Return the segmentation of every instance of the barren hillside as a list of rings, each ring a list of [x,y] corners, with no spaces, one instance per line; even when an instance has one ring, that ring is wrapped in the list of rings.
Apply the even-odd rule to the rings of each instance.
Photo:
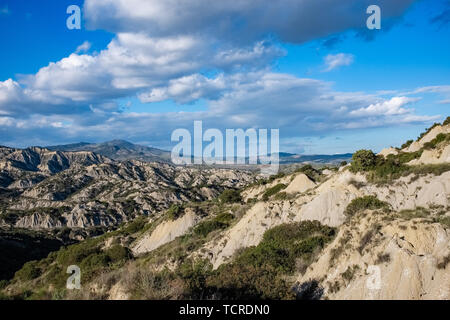
[[[3,294],[10,297],[54,298],[101,299],[219,299],[223,298],[318,299],[450,299],[450,161],[448,154],[450,143],[450,123],[448,118],[442,125],[435,125],[415,141],[411,141],[398,148],[385,149],[377,156],[368,149],[354,153],[352,163],[338,168],[317,169],[305,166],[290,174],[282,174],[257,181],[240,189],[227,189],[217,197],[201,194],[183,198],[171,206],[161,206],[154,209],[161,214],[135,219],[113,232],[89,239],[51,254],[45,259],[28,263],[4,287]],[[168,174],[177,184],[198,186],[219,184],[229,187],[240,187],[232,181],[250,181],[234,171],[208,172],[205,178],[186,169],[180,172],[173,168],[163,167],[166,176],[159,175],[154,187],[161,194],[161,184],[170,188]],[[85,167],[83,174],[94,179],[101,172],[102,177],[121,178],[122,183],[132,183],[125,190],[138,189],[136,195],[142,194],[146,188],[139,181],[149,182],[147,176],[157,174],[155,167],[138,165],[139,171],[134,171],[125,164],[103,163]],[[69,264],[79,265],[82,271],[82,290],[65,290],[66,269]],[[52,193],[47,185],[41,182],[25,190],[18,198],[33,197],[48,201]],[[81,199],[88,196],[84,190],[67,199]],[[17,209],[23,209],[23,202],[16,200]],[[104,199],[113,200],[107,193],[100,193]],[[143,203],[136,200],[138,208],[144,208]],[[133,176],[132,182],[128,182],[127,176]]]

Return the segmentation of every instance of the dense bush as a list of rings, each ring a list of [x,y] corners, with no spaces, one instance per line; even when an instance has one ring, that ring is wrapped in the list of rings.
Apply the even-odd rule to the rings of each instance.
[[[263,201],[267,201],[271,196],[286,188],[287,186],[284,184],[278,184],[272,187],[267,189],[264,193],[262,197]]]
[[[362,149],[364,150],[360,150],[353,154],[352,159],[351,169],[353,172],[364,171],[368,171],[372,169],[376,166],[377,162],[377,156],[370,150],[366,150]]]
[[[131,251],[127,248],[120,245],[114,245],[105,252],[111,262],[117,263],[118,262],[122,262],[128,260],[133,257],[132,256]]]
[[[347,207],[345,211],[345,214],[350,217],[360,212],[368,209],[372,210],[381,209],[385,209],[389,208],[389,206],[386,202],[380,201],[377,197],[373,196],[365,196],[359,198],[353,199]]]
[[[396,155],[388,155],[386,158],[382,156],[377,156],[370,151],[366,150],[361,150],[354,154],[351,169],[352,172],[367,172],[367,177],[370,182],[377,183],[386,183],[404,176],[411,174],[421,175],[430,174],[439,175],[450,170],[450,165],[446,163],[442,164],[413,166],[407,165],[408,162],[421,157],[423,150],[410,153],[406,153],[402,152]]]
[[[238,190],[230,189],[226,189],[228,190],[224,190],[219,197],[219,200],[223,203],[235,203],[243,201],[239,191]]]
[[[223,265],[209,275],[206,279],[206,289],[210,295],[222,299],[295,299],[295,294],[290,283],[286,279],[286,275],[294,273],[296,269],[296,261],[301,260],[307,265],[311,263],[316,255],[335,235],[335,229],[322,225],[316,221],[307,221],[303,222],[281,225],[266,231],[261,242],[258,246],[245,249],[238,255],[232,263]]]

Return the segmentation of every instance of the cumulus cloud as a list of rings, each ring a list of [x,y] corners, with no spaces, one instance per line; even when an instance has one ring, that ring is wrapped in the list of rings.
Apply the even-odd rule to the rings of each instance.
[[[350,54],[343,53],[339,53],[337,54],[331,54],[327,55],[324,59],[324,62],[326,66],[324,70],[324,72],[328,72],[338,68],[342,66],[347,66],[351,65],[354,61],[354,55]]]
[[[176,128],[192,129],[194,120],[202,120],[205,128],[217,128],[223,130],[227,128],[280,128],[283,139],[293,139],[297,137],[305,136],[329,134],[338,130],[348,130],[360,128],[389,126],[400,123],[417,123],[435,120],[437,116],[419,116],[407,105],[413,102],[413,98],[397,97],[383,99],[376,95],[357,92],[341,92],[333,90],[332,84],[323,81],[267,71],[256,71],[246,73],[220,74],[212,79],[199,74],[171,81],[167,86],[143,95],[141,99],[155,101],[185,99],[195,100],[198,95],[206,97],[207,107],[206,111],[188,112],[139,113],[115,111],[116,104],[92,105],[86,113],[41,115],[36,114],[25,118],[11,118],[6,114],[2,119],[4,141],[17,141],[21,136],[39,137],[53,143],[81,140],[101,141],[116,138],[130,139],[136,141],[151,141],[155,145],[167,148],[171,147],[170,134]]]
[[[394,97],[389,100],[384,101],[369,105],[368,107],[358,109],[350,112],[350,115],[355,116],[372,116],[389,115],[387,116],[396,115],[402,115],[408,113],[410,113],[414,110],[402,108],[408,104],[421,100],[419,98],[403,97]]]

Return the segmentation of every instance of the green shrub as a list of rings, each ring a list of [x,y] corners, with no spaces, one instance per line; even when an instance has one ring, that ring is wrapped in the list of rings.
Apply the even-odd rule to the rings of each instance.
[[[214,218],[214,220],[225,224],[230,224],[233,219],[234,221],[235,216],[232,214],[225,212],[227,213],[222,213],[218,215]]]
[[[407,163],[411,161],[412,160],[420,158],[423,152],[423,150],[419,150],[415,152],[400,152],[399,154],[395,155],[392,154],[387,156],[387,159],[391,159],[394,161],[398,160],[397,161],[397,165]],[[381,162],[377,165],[383,164],[383,162]]]
[[[203,260],[201,259],[194,261],[192,259],[188,259],[180,265],[176,272],[184,281],[185,285],[185,298],[194,299],[202,299],[206,289],[206,281],[212,270],[212,264],[207,260]]]
[[[236,263],[260,267],[264,265],[270,265],[274,270],[284,273],[293,273],[296,259],[301,257],[306,260],[310,259],[316,248],[323,248],[325,244],[333,238],[335,234],[335,230],[333,228],[321,225],[318,221],[306,221],[297,223],[285,224],[275,227],[266,231],[261,242],[258,246],[247,249],[236,259]]]
[[[199,224],[194,230],[194,234],[199,235],[197,236],[205,237],[210,233],[216,230],[224,229],[228,227],[233,219],[234,219],[234,215],[227,213],[222,213],[215,217],[214,219],[205,221]]]
[[[447,134],[439,133],[434,139],[424,144],[424,149],[428,150],[436,148],[437,145],[442,142],[446,141],[450,141],[450,134]]]
[[[128,260],[132,257],[132,255],[129,249],[120,245],[115,245],[105,251],[106,254],[109,258],[111,262],[122,262]]]
[[[415,140],[410,140],[406,141],[403,145],[402,143],[401,149],[404,149],[409,147],[414,141]]]
[[[282,178],[287,174],[281,172],[275,175],[270,176],[267,180],[266,183],[271,183],[276,180]]]
[[[234,203],[241,202],[242,200],[242,198],[240,194],[240,191],[232,189],[227,189],[226,191],[225,189],[219,197],[220,202],[225,203]]]
[[[130,222],[123,228],[122,228],[120,232],[125,235],[130,235],[138,232],[142,230],[143,230],[147,223],[146,219],[143,217],[139,217]]]
[[[305,221],[303,222],[280,225],[269,230],[264,234],[263,239],[258,246],[245,249],[240,252],[232,263],[223,265],[209,275],[206,282],[208,292],[213,293],[216,298],[223,299],[295,299],[295,293],[291,290],[292,286],[286,279],[286,275],[295,273],[296,267],[296,261],[300,259],[308,266],[321,249],[335,237],[335,229],[330,227],[321,225],[318,221]]]
[[[0,290],[1,290],[7,287],[9,283],[9,281],[7,280],[0,280]]]
[[[36,261],[32,261],[25,263],[23,267],[15,273],[15,277],[20,280],[25,281],[29,281],[34,279],[40,276],[41,275],[41,271],[39,267],[38,266],[38,262]]]
[[[272,187],[267,189],[264,193],[262,197],[263,201],[267,201],[271,196],[286,188],[287,186],[284,184],[278,184]]]
[[[169,220],[174,220],[178,219],[181,215],[183,211],[183,210],[182,206],[176,204],[172,204],[168,210],[166,214]]]
[[[202,237],[206,237],[207,235],[213,231],[226,228],[229,225],[213,220],[209,220],[211,221],[205,221],[201,223],[194,229],[194,233]]]
[[[352,159],[351,170],[354,172],[364,171],[368,171],[372,169],[376,166],[377,158],[377,156],[370,150],[360,150],[353,154]]]
[[[305,174],[309,178],[314,181],[317,181],[319,178],[321,174],[321,172],[315,169],[315,168],[308,164],[309,165],[305,165],[295,171],[296,172],[300,172]]]
[[[97,270],[108,266],[111,261],[110,257],[105,253],[95,253],[97,254],[92,254],[87,257],[80,263],[80,267],[83,273],[87,273],[88,271]]]
[[[444,120],[443,125],[449,125],[450,123],[450,116],[448,117],[447,117],[445,121]]]
[[[365,196],[363,197],[355,198],[350,202],[345,211],[345,215],[349,217],[350,217],[358,213],[368,209],[372,210],[381,209],[385,209],[389,208],[389,204],[385,203],[387,202],[380,201],[377,197],[373,196]]]
[[[100,239],[87,239],[80,243],[76,244],[66,247],[61,248],[58,252],[56,257],[56,261],[61,265],[65,266],[74,265],[78,264],[90,255],[95,254],[99,252],[98,244]]]

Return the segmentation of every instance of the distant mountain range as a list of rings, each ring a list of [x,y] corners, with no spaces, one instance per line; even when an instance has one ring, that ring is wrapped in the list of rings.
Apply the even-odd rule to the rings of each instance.
[[[328,155],[303,155],[287,153],[280,152],[279,156],[280,160],[280,164],[288,164],[308,162],[308,163],[329,164],[337,164],[343,161],[350,161],[352,157],[351,153],[340,154]]]
[[[171,155],[170,151],[163,150],[156,148],[139,145],[123,140],[113,140],[102,143],[89,143],[83,142],[72,144],[52,146],[45,147],[48,149],[54,151],[89,151],[112,159],[121,161],[126,160],[138,160],[148,162],[156,162],[171,163]],[[329,155],[303,155],[281,152],[279,155],[280,164],[306,163],[331,164],[336,164],[344,161],[348,161],[352,158],[352,153]]]
[[[148,162],[170,162],[170,153],[171,152],[155,148],[138,145],[122,140],[112,140],[112,141],[101,143],[88,143],[84,142],[72,144],[52,146],[45,147],[48,149],[54,151],[90,151],[112,159],[121,161],[126,160],[138,160]]]

